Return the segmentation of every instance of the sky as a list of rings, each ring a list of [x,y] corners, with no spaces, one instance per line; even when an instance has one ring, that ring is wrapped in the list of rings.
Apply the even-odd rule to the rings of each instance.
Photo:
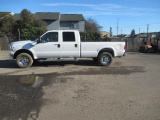
[[[130,34],[133,29],[135,30],[136,34],[142,33],[143,32],[147,32],[147,25],[148,27],[148,32],[159,32],[160,30],[160,0],[58,0],[7,0],[0,0],[0,12],[10,12],[19,13],[25,8],[26,8],[33,13],[38,12],[59,12],[62,14],[83,14],[84,18],[86,19],[91,18],[95,20],[101,27],[102,25],[102,31],[106,31],[108,32],[110,31],[110,27],[112,27],[112,29],[113,35],[122,34]]]

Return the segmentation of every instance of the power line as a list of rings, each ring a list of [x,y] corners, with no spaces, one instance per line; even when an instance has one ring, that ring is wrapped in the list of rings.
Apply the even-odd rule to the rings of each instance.
[[[126,28],[135,27],[144,26],[145,28],[146,24],[142,24],[140,25],[129,26],[119,27],[122,28]],[[148,23],[151,25],[155,25],[160,24],[160,22],[155,22],[157,23]],[[118,26],[117,28],[119,28]],[[114,27],[113,26],[113,28],[114,28]]]
[[[158,12],[154,12],[154,14],[151,15],[148,15],[149,16],[143,17],[143,20],[142,17],[138,17],[138,20],[137,17],[132,19],[131,20],[127,21],[127,23],[131,23],[136,21],[143,21],[145,18],[149,18],[154,16],[156,16],[155,18],[158,16],[158,17],[160,17],[159,11]],[[121,23],[125,23],[126,21],[121,21]],[[159,16],[158,15],[159,15]]]
[[[123,31],[127,30],[128,29],[132,28],[132,29],[139,29],[139,33],[141,33],[141,32],[145,32],[146,24],[132,25],[132,26],[124,26],[124,27],[121,27],[119,26],[119,18],[117,18],[117,26],[116,27],[112,27],[112,28],[117,30],[117,36],[120,28],[122,30],[123,29]],[[155,29],[155,28],[159,28],[160,22],[151,22],[147,24],[148,26],[147,28],[149,30],[149,25],[152,26],[151,29],[153,33],[153,29]],[[158,29],[156,31],[160,31],[160,29]],[[154,31],[155,31],[155,30]]]

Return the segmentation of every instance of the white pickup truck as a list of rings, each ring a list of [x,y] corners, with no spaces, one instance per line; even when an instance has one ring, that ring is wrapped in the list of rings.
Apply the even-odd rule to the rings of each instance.
[[[125,55],[125,53],[126,47],[125,42],[81,42],[80,38],[80,34],[79,31],[75,30],[50,30],[52,31],[48,31],[41,36],[37,40],[33,41],[23,41],[13,42],[8,45],[10,45],[10,49],[9,53],[12,58],[17,60],[16,61],[17,65],[22,68],[26,68],[30,67],[33,63],[34,62],[41,59],[56,58],[60,59],[63,58],[75,58],[73,59],[80,58],[93,58],[94,61],[103,66],[106,66],[112,63],[112,57],[120,57]]]

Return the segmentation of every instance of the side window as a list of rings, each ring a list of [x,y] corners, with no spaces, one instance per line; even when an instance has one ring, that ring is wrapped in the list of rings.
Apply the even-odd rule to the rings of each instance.
[[[75,42],[75,33],[73,32],[63,32],[63,42]]]
[[[43,36],[41,37],[42,43],[49,42],[58,42],[58,32],[49,32],[47,33]]]

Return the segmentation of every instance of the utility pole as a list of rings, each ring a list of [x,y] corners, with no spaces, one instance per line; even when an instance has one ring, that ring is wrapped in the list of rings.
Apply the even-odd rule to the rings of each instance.
[[[147,24],[147,43],[148,41],[148,36],[149,24]]]
[[[121,30],[121,36],[122,34],[122,28]]]
[[[139,35],[140,33],[140,27],[139,29]]]
[[[119,22],[119,18],[117,18],[117,37],[118,35],[118,30],[119,26],[118,28]]]
[[[121,42],[122,40],[122,28],[121,30]]]

